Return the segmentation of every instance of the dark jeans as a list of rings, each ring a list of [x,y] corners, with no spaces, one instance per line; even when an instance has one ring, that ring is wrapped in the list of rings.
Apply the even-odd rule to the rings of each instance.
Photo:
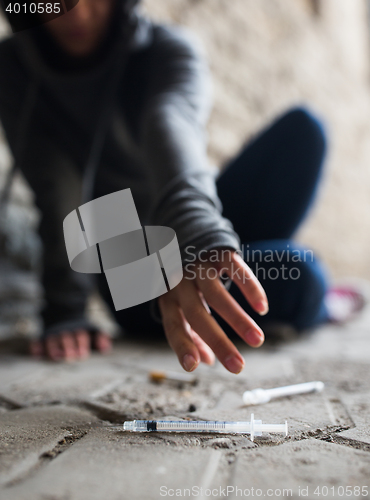
[[[243,244],[244,258],[253,270],[265,289],[269,300],[270,312],[263,318],[253,312],[236,285],[232,284],[230,292],[248,313],[262,326],[267,321],[288,323],[299,330],[311,327],[326,320],[327,316],[323,301],[327,288],[325,273],[321,265],[311,252],[294,243],[291,239],[310,208],[320,179],[326,147],[325,135],[319,122],[305,109],[297,107],[280,118],[254,140],[243,148],[240,154],[230,163],[217,180],[218,193],[222,203],[224,216],[230,219]],[[116,320],[129,332],[152,335],[164,334],[162,327],[151,318],[149,304],[145,303],[126,310],[114,312]],[[100,289],[107,302],[112,304],[106,284],[101,278]],[[215,314],[222,327],[230,336],[233,332],[230,327]]]

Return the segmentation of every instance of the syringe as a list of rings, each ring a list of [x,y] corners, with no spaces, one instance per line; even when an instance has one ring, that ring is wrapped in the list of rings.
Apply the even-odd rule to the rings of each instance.
[[[124,421],[123,428],[124,431],[139,432],[201,432],[226,433],[249,434],[252,441],[254,440],[254,436],[261,436],[263,432],[270,433],[284,433],[287,437],[288,433],[288,426],[287,421],[283,424],[263,424],[261,420],[255,420],[252,413],[250,422],[242,421],[192,421],[182,420],[178,421],[162,420],[144,420]]]
[[[249,391],[244,392],[243,397],[243,401],[245,405],[254,405],[266,403],[272,399],[299,394],[302,394],[312,392],[322,392],[325,386],[323,382],[319,381],[313,381],[315,382],[310,382],[275,388],[269,389],[262,389],[260,388]]]

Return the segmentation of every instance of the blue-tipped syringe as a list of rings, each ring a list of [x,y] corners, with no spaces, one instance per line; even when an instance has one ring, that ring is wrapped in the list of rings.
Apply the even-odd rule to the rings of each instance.
[[[164,420],[137,420],[124,422],[122,430],[134,432],[150,432],[154,431],[161,432],[199,432],[228,433],[249,434],[253,442],[255,436],[261,436],[263,432],[270,433],[284,433],[287,437],[288,431],[288,426],[287,421],[283,424],[263,424],[261,420],[255,420],[252,413],[250,422],[243,421],[239,422],[227,421],[192,421],[182,420],[178,421]]]

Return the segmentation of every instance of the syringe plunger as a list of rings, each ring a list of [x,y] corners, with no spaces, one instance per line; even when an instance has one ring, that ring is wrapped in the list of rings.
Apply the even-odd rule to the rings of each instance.
[[[273,399],[281,397],[312,392],[321,392],[324,388],[324,383],[320,381],[311,382],[269,389],[264,389],[260,388],[249,391],[244,392],[243,397],[243,403],[246,405],[253,405],[266,403]]]

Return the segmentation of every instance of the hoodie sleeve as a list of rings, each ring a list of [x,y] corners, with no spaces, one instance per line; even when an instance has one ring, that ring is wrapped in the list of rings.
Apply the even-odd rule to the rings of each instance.
[[[230,222],[221,216],[222,208],[221,203],[217,195],[214,177],[207,165],[206,140],[205,128],[211,105],[211,90],[209,70],[196,40],[186,32],[177,28],[160,27],[157,34],[150,76],[148,97],[142,118],[140,140],[154,201],[151,212],[151,224],[170,226],[176,231],[184,261],[193,260],[198,251],[221,247],[239,250],[239,240]]]
[[[43,265],[42,278],[45,302],[42,314],[44,325],[44,335],[70,329],[85,328],[92,329],[92,325],[86,320],[85,311],[87,299],[94,285],[90,275],[73,272],[70,267],[64,245],[63,224],[64,217],[79,204],[81,180],[75,163],[53,140],[51,129],[42,126],[38,120],[37,107],[31,115],[32,119],[25,130],[23,161],[20,166],[22,173],[34,192],[36,205],[42,215],[39,227],[39,232],[43,245]],[[8,143],[15,158],[19,156],[18,148],[20,123],[23,109],[27,104],[27,96],[32,80],[25,68],[18,59],[13,37],[0,44],[0,118]]]

